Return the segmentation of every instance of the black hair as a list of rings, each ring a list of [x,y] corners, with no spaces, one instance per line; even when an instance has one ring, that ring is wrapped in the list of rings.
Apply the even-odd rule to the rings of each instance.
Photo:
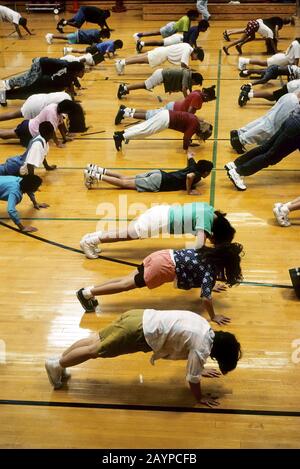
[[[84,70],[84,64],[81,62],[78,61],[68,62],[68,67],[67,67],[69,72],[74,73],[78,73]]]
[[[109,18],[111,15],[110,11],[108,10],[103,10],[103,12],[102,12],[105,19]]]
[[[215,211],[214,214],[218,217],[214,219],[212,227],[213,240],[213,244],[217,245],[225,243],[230,243],[233,239],[236,231],[230,223],[226,217],[226,213],[219,211]]]
[[[210,26],[209,22],[206,20],[203,19],[199,21],[198,26],[198,31],[205,32]]]
[[[298,37],[294,39],[297,40],[300,45],[300,37]]]
[[[204,59],[205,53],[204,55],[204,50],[200,47],[195,47],[193,51],[194,54],[196,54],[198,60],[203,61]]]
[[[68,115],[69,119],[69,132],[85,132],[87,129],[85,121],[85,117],[84,112],[80,104],[69,100],[64,100],[58,104],[57,112],[61,114],[63,113]]]
[[[219,331],[215,331],[215,335],[210,355],[212,358],[217,360],[220,370],[222,374],[226,374],[236,368],[238,360],[240,359],[242,355],[240,343],[236,339],[235,335],[229,332]]]
[[[241,282],[243,278],[240,264],[241,262],[241,257],[243,253],[243,246],[238,243],[228,243],[226,244],[218,245],[214,247],[207,247],[205,246],[198,250],[201,255],[203,260],[207,263],[212,264],[218,280],[224,282],[230,287]]]
[[[110,30],[106,28],[105,28],[100,31],[100,36],[103,40],[103,38],[108,38],[106,39],[110,38]]]
[[[192,77],[193,84],[200,85],[202,85],[203,81],[203,77],[201,73],[196,72],[192,72],[191,79]]]
[[[37,191],[41,184],[42,184],[42,179],[38,176],[33,174],[29,174],[25,176],[24,176],[20,182],[20,188],[23,193],[29,193]]]
[[[186,12],[186,17],[187,15],[189,19],[193,18],[197,18],[199,15],[199,14],[198,10],[194,9],[191,9]]]
[[[205,160],[200,160],[196,163],[197,169],[201,174],[208,172],[210,173],[213,168],[213,164],[211,161]]]
[[[39,134],[47,141],[51,139],[53,135],[54,131],[54,128],[51,122],[47,121],[44,121],[39,124]]]
[[[216,96],[215,91],[216,85],[212,85],[212,86],[208,88],[204,88],[202,89],[202,93],[206,95],[207,99],[207,101],[211,101],[216,99]]]
[[[114,41],[114,50],[119,49],[121,49],[123,46],[123,41],[119,39],[118,39]]]
[[[19,25],[23,27],[25,27],[27,24],[27,19],[23,17],[21,17],[19,21]]]

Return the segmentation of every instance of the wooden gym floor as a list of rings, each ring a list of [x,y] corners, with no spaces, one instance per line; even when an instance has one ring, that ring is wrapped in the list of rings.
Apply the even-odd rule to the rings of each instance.
[[[87,191],[83,184],[83,169],[87,163],[92,162],[132,174],[151,168],[175,169],[185,166],[185,155],[181,149],[181,135],[172,131],[166,131],[145,141],[133,141],[117,155],[112,138],[114,117],[120,103],[116,97],[117,86],[124,79],[116,75],[113,60],[107,60],[82,79],[83,90],[80,97],[90,128],[86,136],[79,135],[62,150],[52,146],[48,161],[59,166],[56,172],[39,171],[45,180],[37,200],[51,204],[47,210],[35,211],[25,197],[20,206],[22,220],[39,228],[37,236],[27,236],[9,228],[13,225],[7,218],[5,202],[1,203],[1,263],[0,286],[1,309],[0,336],[1,409],[0,446],[6,448],[299,448],[300,414],[299,405],[300,391],[299,364],[292,362],[293,341],[300,338],[299,303],[290,285],[288,269],[299,265],[299,221],[293,216],[293,225],[287,229],[281,228],[274,222],[272,207],[274,202],[290,200],[299,195],[299,155],[295,153],[278,165],[247,179],[248,190],[242,194],[236,191],[226,177],[223,164],[235,157],[228,139],[230,130],[241,126],[266,112],[271,107],[266,101],[253,100],[244,108],[238,108],[237,99],[242,80],[238,77],[236,53],[226,58],[222,52],[222,32],[229,24],[211,21],[210,31],[201,35],[200,42],[206,53],[204,64],[197,66],[205,78],[204,87],[216,83],[218,98],[216,102],[205,104],[199,113],[214,125],[214,137],[195,150],[196,157],[213,160],[216,169],[211,177],[203,182],[198,200],[181,193],[138,194],[133,191],[122,192],[104,184],[98,189]],[[171,309],[175,303],[177,309],[198,310],[197,292],[176,291],[168,285],[152,292],[145,290],[103,297],[103,315],[84,314],[75,294],[77,289],[128,273],[132,268],[127,263],[140,263],[147,253],[166,247],[183,247],[186,239],[161,240],[157,239],[109,245],[102,252],[109,259],[87,260],[79,250],[79,241],[83,234],[133,217],[153,203],[187,201],[204,200],[227,212],[237,231],[236,240],[244,245],[246,255],[243,260],[244,284],[215,297],[216,310],[232,317],[232,323],[225,328],[236,334],[242,345],[244,354],[237,369],[226,377],[203,381],[203,390],[220,396],[220,411],[196,406],[185,382],[185,362],[159,361],[153,368],[149,363],[149,355],[139,354],[112,359],[91,361],[74,368],[68,386],[58,391],[51,390],[44,368],[44,358],[62,353],[69,344],[107,325],[125,311],[134,308]],[[35,56],[61,57],[63,44],[46,45],[44,33],[55,32],[56,18],[49,14],[31,14],[28,24],[37,35],[19,42],[8,25],[1,26],[0,51],[1,78],[26,70]],[[112,16],[113,37],[125,41],[120,57],[132,55],[135,51],[132,33],[160,26],[155,22],[142,22],[136,12]],[[181,97],[164,95],[163,88],[156,88],[153,93],[134,91],[122,101],[133,107],[157,108],[159,94],[165,102]],[[124,82],[143,81],[152,71],[147,65],[127,66]],[[0,141],[1,161],[22,151],[17,143]],[[287,27],[282,32],[280,47],[283,51],[300,30]],[[265,45],[259,41],[245,47],[245,56],[262,54]],[[1,122],[1,128],[14,128],[18,121]],[[264,87],[271,90],[281,86],[279,80]],[[242,21],[230,22],[233,27],[243,26]],[[8,110],[22,103],[10,101]]]

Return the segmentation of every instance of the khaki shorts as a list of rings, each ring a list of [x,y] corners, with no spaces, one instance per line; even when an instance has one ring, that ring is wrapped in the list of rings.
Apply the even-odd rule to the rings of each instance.
[[[131,310],[121,315],[119,319],[99,332],[100,342],[100,346],[98,356],[102,358],[108,358],[131,353],[142,352],[146,353],[152,350],[147,343],[144,336],[143,327],[143,316],[144,310]]]
[[[162,67],[161,69],[157,69],[148,79],[146,79],[144,83],[147,90],[149,90],[163,83],[163,73],[162,75],[163,70]]]
[[[285,53],[278,53],[272,56],[267,59],[267,65],[270,66],[272,65],[285,66],[289,65],[289,60]]]

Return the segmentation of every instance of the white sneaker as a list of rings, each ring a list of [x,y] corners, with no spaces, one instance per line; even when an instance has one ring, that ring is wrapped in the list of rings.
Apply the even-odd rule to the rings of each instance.
[[[281,203],[275,203],[273,208],[273,212],[275,217],[277,221],[280,226],[285,227],[291,226],[291,222],[289,221],[288,214],[286,213],[282,210],[283,206],[283,204]]]
[[[224,166],[224,167],[228,172],[231,169],[236,169],[236,166],[234,162],[233,161],[226,163]]]
[[[135,41],[136,42],[140,40],[141,36],[139,36],[139,33],[135,33],[134,32],[133,37]]]
[[[49,33],[45,35],[46,42],[49,44],[52,44],[53,42],[53,34]]]
[[[50,358],[45,361],[45,366],[50,384],[55,388],[53,389],[58,389],[62,387],[62,367],[58,364],[58,359]]]
[[[87,163],[86,169],[90,171],[99,173],[100,175],[105,174],[105,168],[99,166],[95,164],[90,164],[92,163],[88,164]]]
[[[66,55],[72,53],[73,50],[72,47],[63,47],[63,55]]]
[[[246,69],[248,64],[249,64],[249,59],[248,59],[241,57],[240,57],[238,61],[238,69],[241,71]]]
[[[231,168],[227,173],[227,174],[229,178],[233,183],[238,190],[243,191],[247,189],[246,185],[244,183],[243,179],[234,168]]]
[[[115,67],[118,75],[123,75],[124,73],[125,64],[123,64],[121,60],[117,60],[115,63]]]
[[[66,368],[62,368],[61,379],[65,381],[67,381],[69,378],[70,380],[71,374]]]
[[[100,251],[98,247],[98,243],[96,243],[93,239],[92,235],[87,234],[83,237],[80,242],[80,246],[83,251],[85,255],[88,259],[96,259],[99,257],[98,254]]]
[[[85,169],[84,172],[84,183],[87,189],[91,189],[95,181],[95,179],[92,173],[92,171]]]

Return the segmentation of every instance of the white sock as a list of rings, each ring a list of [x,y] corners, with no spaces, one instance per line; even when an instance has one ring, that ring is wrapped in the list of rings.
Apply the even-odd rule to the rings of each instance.
[[[59,359],[58,358],[54,360],[53,363],[55,367],[58,367],[62,369],[62,368],[60,364]]]
[[[290,202],[287,203],[282,205],[281,210],[286,215],[288,215],[290,211],[289,206]]]
[[[248,94],[248,98],[253,98],[254,96],[254,91],[251,89]]]
[[[91,287],[86,287],[82,292],[83,295],[85,299],[89,299],[93,297],[93,295],[91,293],[91,289],[95,288],[93,287],[95,286],[89,286]]]
[[[124,110],[124,117],[133,117],[131,116],[132,110],[132,108],[126,107]]]
[[[11,88],[9,84],[9,80],[4,80],[4,84],[5,90],[10,90]]]
[[[121,65],[125,66],[126,64],[125,59],[120,59],[120,61]]]
[[[145,46],[145,42],[144,41],[140,41],[141,46],[144,47]]]
[[[250,59],[248,58],[243,58],[243,63],[248,64],[250,64]]]
[[[65,19],[63,22],[63,25],[67,25],[67,21]]]

